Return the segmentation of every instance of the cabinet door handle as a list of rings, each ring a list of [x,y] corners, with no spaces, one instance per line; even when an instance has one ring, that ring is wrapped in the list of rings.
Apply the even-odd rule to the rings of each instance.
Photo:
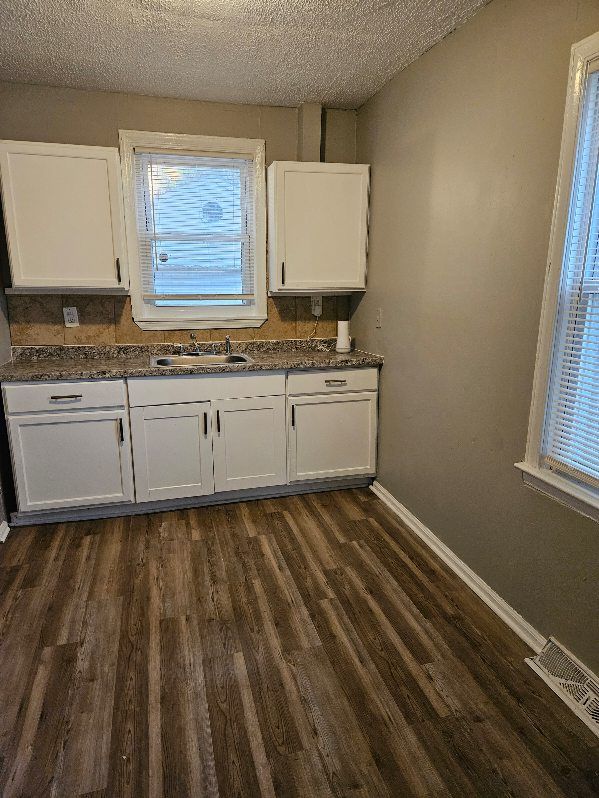
[[[220,412],[218,409],[216,413],[217,428],[217,432],[220,436],[221,429],[220,424]]]
[[[285,285],[285,263],[283,260],[281,267],[281,279],[282,285]]]
[[[65,395],[52,395],[49,397],[50,401],[73,400],[77,400],[82,399],[82,394],[69,394]]]
[[[295,405],[292,405],[291,408],[291,424],[292,428],[295,428]]]
[[[207,436],[208,432],[208,416],[207,412],[203,412],[204,428],[204,436]]]
[[[121,281],[121,275],[120,258],[116,257],[116,265],[117,281],[120,285]]]
[[[118,428],[119,440],[121,444],[124,443],[124,427],[122,418],[117,419]]]
[[[347,379],[325,379],[325,385],[329,387],[335,387],[346,386],[347,384]]]

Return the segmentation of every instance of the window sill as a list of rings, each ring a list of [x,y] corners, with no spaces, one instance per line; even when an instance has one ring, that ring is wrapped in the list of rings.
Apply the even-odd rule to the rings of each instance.
[[[526,485],[556,500],[562,504],[595,521],[599,521],[599,497],[590,490],[584,488],[546,469],[542,469],[537,466],[524,462],[514,464],[522,473],[523,480]]]
[[[259,328],[267,320],[267,316],[260,316],[249,319],[224,319],[216,320],[212,319],[200,320],[195,320],[182,318],[177,320],[170,321],[164,320],[157,320],[153,321],[134,319],[136,325],[143,330],[167,330],[220,329]]]

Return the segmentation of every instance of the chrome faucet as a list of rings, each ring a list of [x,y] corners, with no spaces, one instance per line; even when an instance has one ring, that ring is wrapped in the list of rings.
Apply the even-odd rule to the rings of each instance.
[[[190,333],[190,338],[194,347],[196,355],[197,354],[201,352],[195,333]]]
[[[225,338],[225,351],[226,355],[230,355],[231,353],[231,340],[229,335],[228,334]]]

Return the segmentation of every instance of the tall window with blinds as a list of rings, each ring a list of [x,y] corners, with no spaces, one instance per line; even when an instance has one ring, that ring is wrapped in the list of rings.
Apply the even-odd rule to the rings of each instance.
[[[591,71],[586,77],[578,128],[576,150],[560,281],[549,378],[549,387],[542,442],[542,464],[549,469],[599,490],[599,72]]]
[[[137,280],[132,279],[134,319],[143,327],[257,326],[265,316],[265,260],[263,143],[252,140],[220,139],[189,136],[165,136],[125,131],[120,136],[128,188],[129,206],[128,234],[134,228]]]

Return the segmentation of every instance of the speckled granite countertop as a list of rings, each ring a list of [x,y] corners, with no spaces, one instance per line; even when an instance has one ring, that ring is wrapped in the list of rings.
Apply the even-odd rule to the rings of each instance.
[[[150,357],[173,354],[173,344],[143,345],[88,346],[51,346],[13,347],[13,361],[0,366],[0,382],[123,378],[128,377],[159,376],[304,369],[379,367],[384,362],[381,356],[356,350],[348,354],[339,354],[334,351],[335,339],[233,342],[233,351],[248,354],[254,362],[213,366],[180,366],[165,368],[150,365]],[[200,347],[210,351],[224,352],[224,344],[200,343]]]

